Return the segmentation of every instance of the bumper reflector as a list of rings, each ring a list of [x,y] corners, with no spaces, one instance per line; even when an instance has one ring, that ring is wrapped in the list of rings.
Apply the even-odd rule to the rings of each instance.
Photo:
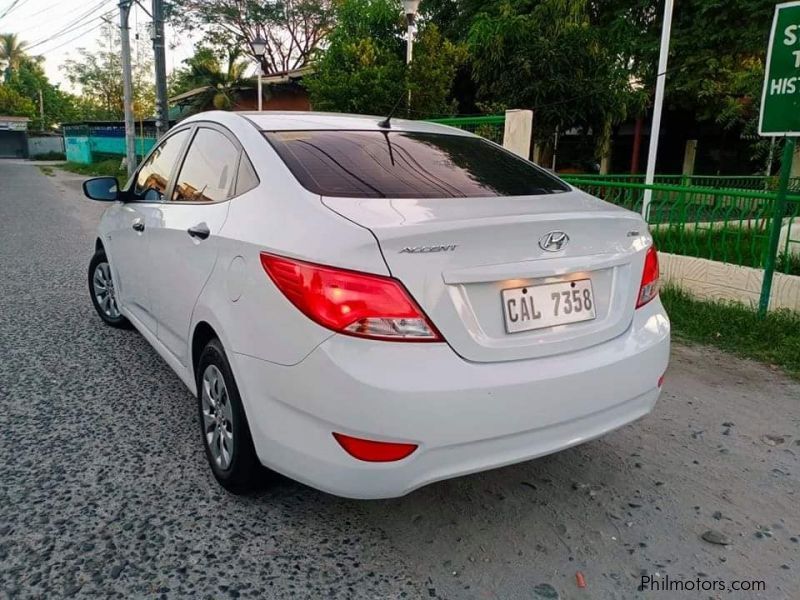
[[[333,435],[336,440],[348,454],[359,460],[370,462],[389,462],[402,460],[411,454],[417,449],[417,445],[405,443],[382,442],[357,438],[334,432]]]

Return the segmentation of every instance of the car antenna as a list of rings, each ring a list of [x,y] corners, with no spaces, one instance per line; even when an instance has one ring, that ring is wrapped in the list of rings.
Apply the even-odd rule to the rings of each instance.
[[[402,95],[394,105],[386,118],[376,124],[380,127],[384,129],[391,129],[391,124],[390,122],[396,111],[403,99]]]

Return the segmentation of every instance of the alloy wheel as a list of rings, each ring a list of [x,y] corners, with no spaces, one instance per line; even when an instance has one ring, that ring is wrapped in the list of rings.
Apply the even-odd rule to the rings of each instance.
[[[234,447],[233,418],[230,399],[223,376],[219,369],[213,364],[207,366],[202,376],[201,405],[204,437],[214,462],[220,469],[224,470],[230,467],[233,455]]]
[[[95,268],[92,280],[93,290],[97,304],[105,315],[111,319],[118,319],[121,315],[118,307],[114,285],[111,274],[109,262],[99,262]]]

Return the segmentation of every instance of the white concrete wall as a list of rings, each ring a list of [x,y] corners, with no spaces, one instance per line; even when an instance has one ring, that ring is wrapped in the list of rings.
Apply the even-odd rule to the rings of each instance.
[[[29,154],[31,158],[35,158],[37,155],[52,152],[59,152],[64,153],[65,150],[63,137],[59,136],[43,136],[39,137],[29,136],[28,140],[29,144]]]
[[[529,110],[515,109],[506,111],[503,142],[505,148],[526,159],[530,158],[531,143],[533,130],[533,112]]]
[[[662,282],[674,284],[696,298],[702,299],[734,301],[754,307],[758,306],[763,275],[763,270],[699,258],[659,252],[659,259]],[[773,279],[769,310],[790,309],[800,312],[800,276],[787,275],[776,272]]]

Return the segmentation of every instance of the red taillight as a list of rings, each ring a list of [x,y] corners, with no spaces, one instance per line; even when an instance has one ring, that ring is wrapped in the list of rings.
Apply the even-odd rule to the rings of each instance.
[[[653,244],[647,251],[641,283],[637,299],[636,308],[643,306],[649,302],[658,295],[659,267],[657,252]]]
[[[334,432],[333,436],[346,452],[355,458],[363,461],[372,462],[389,462],[401,460],[411,454],[417,449],[417,445],[406,443],[382,442],[357,438]]]
[[[261,252],[261,263],[266,272],[285,297],[308,317],[319,324],[340,333],[374,339],[401,341],[443,341],[439,334],[399,281],[392,278],[323,266]]]

